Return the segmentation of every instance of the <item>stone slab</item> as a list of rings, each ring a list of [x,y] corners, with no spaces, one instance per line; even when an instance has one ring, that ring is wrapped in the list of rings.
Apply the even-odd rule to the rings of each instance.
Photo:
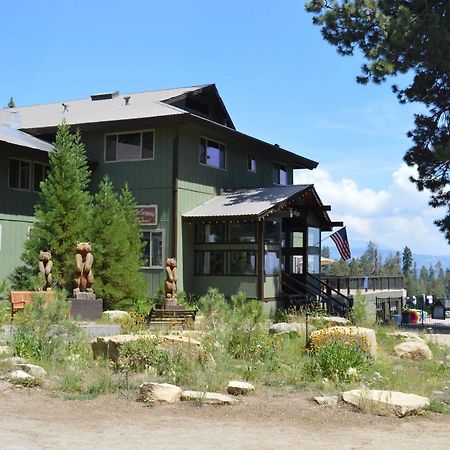
[[[147,383],[143,383],[140,387],[140,391],[139,400],[144,402],[155,403],[174,403],[179,401],[182,393],[182,389],[178,386],[166,383],[160,383],[151,382]]]
[[[251,383],[233,380],[228,383],[227,390],[228,394],[233,395],[246,395],[250,392],[255,390],[254,386]]]
[[[208,404],[221,405],[229,405],[233,404],[237,402],[237,400],[232,398],[227,395],[223,394],[210,392],[192,391],[183,391],[181,395],[181,400],[186,401],[196,401]]]
[[[71,319],[75,319],[89,321],[94,321],[100,319],[103,313],[103,299],[90,299],[68,298],[69,306],[69,313]]]

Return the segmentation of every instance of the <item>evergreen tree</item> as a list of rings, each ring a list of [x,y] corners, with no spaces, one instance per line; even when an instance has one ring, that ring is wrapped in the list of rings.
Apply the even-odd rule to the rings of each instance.
[[[409,166],[417,166],[418,172],[417,178],[413,179],[419,190],[428,189],[431,193],[430,206],[447,208],[446,217],[436,222],[450,243],[450,137],[450,116],[449,112],[450,94],[450,33],[449,19],[450,15],[450,2],[445,0],[312,0],[306,4],[306,9],[316,15],[312,21],[320,26],[323,37],[334,46],[341,55],[352,55],[357,51],[361,51],[367,62],[362,68],[362,75],[356,78],[359,83],[365,84],[370,81],[381,83],[389,77],[409,72],[414,76],[402,79],[412,80],[403,90],[394,85],[393,90],[401,103],[418,102],[423,104],[428,112],[415,115],[415,129],[408,133],[414,144],[407,152],[404,159]]]
[[[325,258],[330,258],[330,248],[327,246],[323,246],[321,250],[321,256]]]
[[[410,273],[413,264],[413,260],[412,253],[409,247],[405,246],[402,255],[402,269],[403,273],[405,276]]]
[[[11,97],[7,105],[7,108],[15,108],[15,103],[12,97]]]
[[[128,306],[132,303],[145,298],[147,294],[147,288],[140,270],[143,265],[143,245],[140,227],[136,213],[133,196],[127,187],[123,189],[120,196],[114,192],[112,184],[106,176],[100,183],[99,190],[94,199],[92,229],[93,241],[93,252],[95,256],[95,291],[98,296],[104,299],[106,308],[114,308]]]
[[[47,177],[41,184],[41,191],[38,202],[35,208],[35,221],[32,226],[29,238],[25,243],[25,252],[22,258],[29,269],[38,272],[38,255],[41,250],[51,251],[54,265],[52,271],[54,281],[59,287],[71,290],[73,286],[73,282],[75,267],[75,248],[77,241],[88,241],[91,206],[91,197],[87,190],[90,176],[84,146],[81,142],[81,137],[79,131],[71,134],[69,125],[62,123],[58,128],[54,145],[54,151],[49,153],[50,171]]]

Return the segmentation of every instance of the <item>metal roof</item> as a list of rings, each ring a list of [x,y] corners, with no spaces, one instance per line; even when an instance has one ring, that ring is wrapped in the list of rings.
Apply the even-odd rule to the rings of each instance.
[[[46,142],[36,138],[26,133],[6,125],[0,123],[0,142],[5,142],[16,145],[20,146],[39,150],[47,152],[51,152],[53,150],[53,146]]]
[[[237,217],[249,217],[258,218],[266,214],[297,195],[314,187],[310,185],[293,185],[246,189],[242,189],[225,192],[211,199],[181,216],[186,219],[216,218]]]
[[[19,129],[29,129],[57,127],[64,120],[70,125],[148,118],[155,117],[188,114],[185,110],[163,103],[165,100],[206,87],[205,85],[165,90],[122,94],[103,100],[92,100],[91,98],[30,106],[5,109],[0,120]],[[126,105],[125,97],[130,97]]]

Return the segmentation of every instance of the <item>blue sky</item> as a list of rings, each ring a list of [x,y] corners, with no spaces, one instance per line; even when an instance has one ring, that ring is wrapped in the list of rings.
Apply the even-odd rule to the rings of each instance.
[[[311,24],[312,15],[303,12],[303,1],[229,1],[225,3],[199,0],[185,1],[43,1],[37,2],[0,0],[3,21],[0,30],[3,53],[0,89],[0,103],[5,105],[12,95],[18,106],[87,97],[93,93],[111,90],[130,92],[215,82],[239,130],[319,161],[319,170],[296,175],[297,182],[314,182],[325,203],[333,204],[332,218],[346,220],[350,238],[376,241],[397,250],[408,244],[416,253],[450,255],[450,247],[432,223],[440,213],[427,206],[426,195],[417,193],[406,181],[411,172],[402,165],[402,157],[409,144],[406,133],[413,125],[413,113],[420,110],[420,105],[399,105],[388,84],[361,86],[354,81],[362,62],[358,57],[342,57],[321,38],[319,28]]]

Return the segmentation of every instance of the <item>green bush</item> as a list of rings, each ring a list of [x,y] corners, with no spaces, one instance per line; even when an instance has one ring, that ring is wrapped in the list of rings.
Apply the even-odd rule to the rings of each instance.
[[[366,303],[365,296],[359,292],[355,295],[354,304],[351,311],[351,321],[356,325],[362,326],[366,324],[367,320]]]

